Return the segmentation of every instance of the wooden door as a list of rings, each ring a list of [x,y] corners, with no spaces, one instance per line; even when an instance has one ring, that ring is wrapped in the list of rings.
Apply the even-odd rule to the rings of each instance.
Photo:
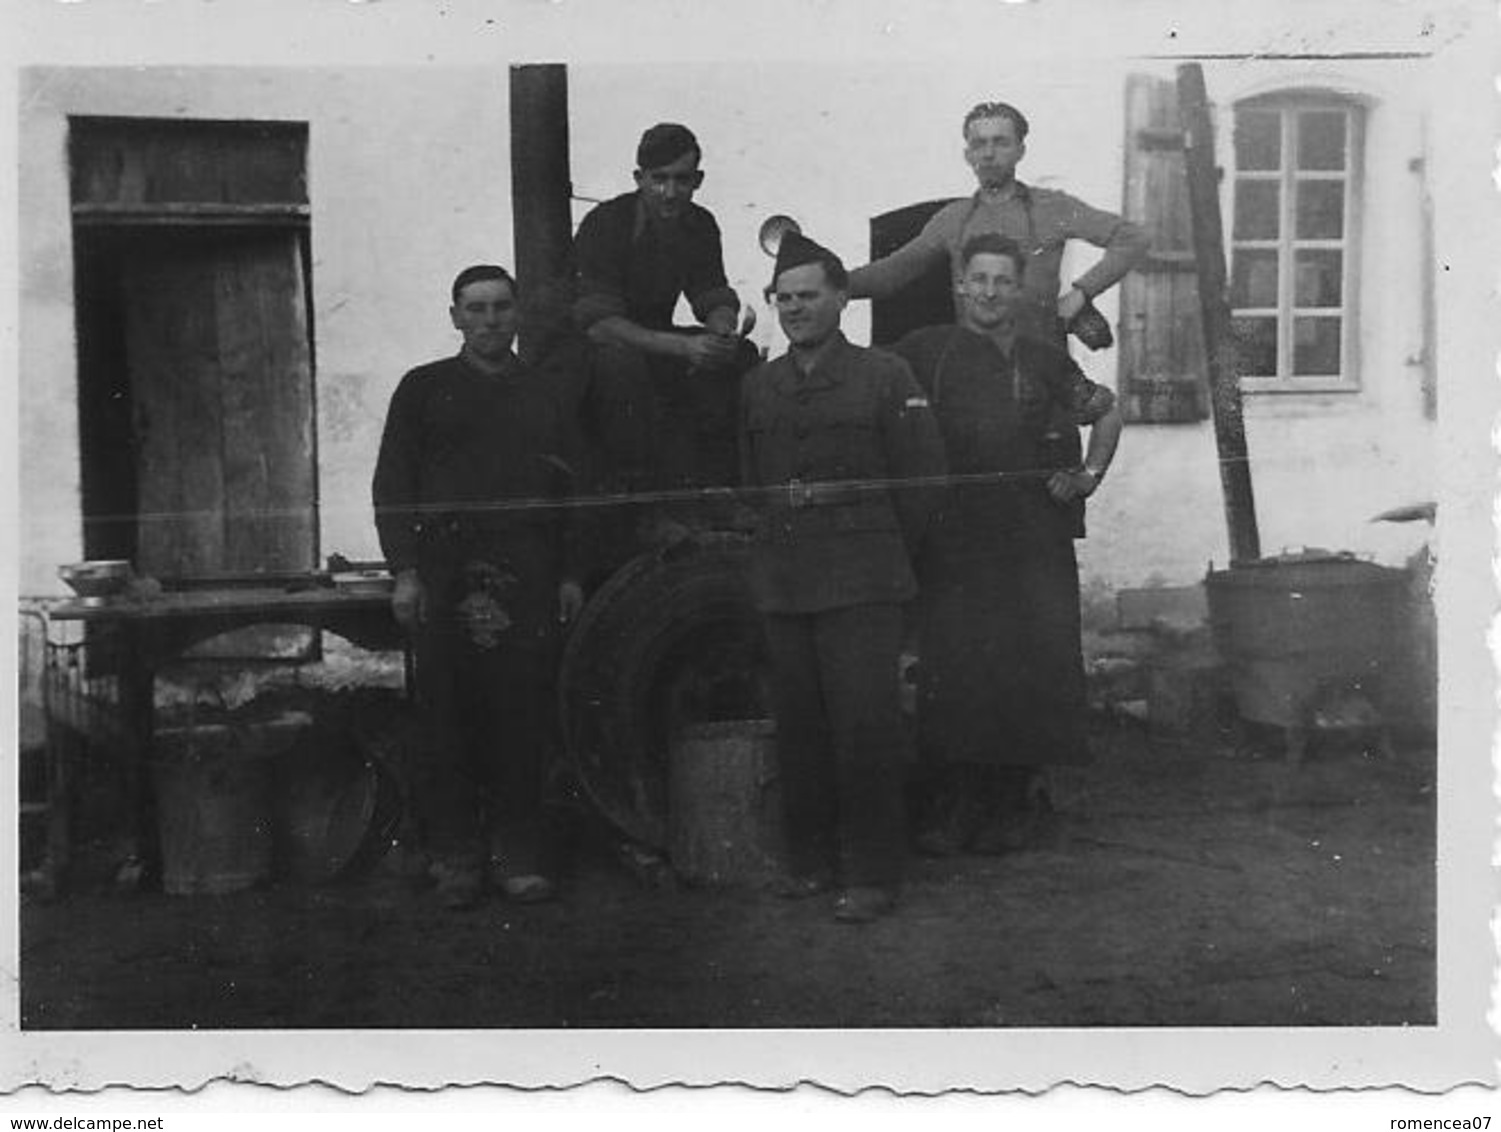
[[[178,577],[310,569],[316,565],[313,378],[301,253],[295,230],[212,230],[164,232],[122,268],[122,302],[137,456],[137,569],[155,577]]]

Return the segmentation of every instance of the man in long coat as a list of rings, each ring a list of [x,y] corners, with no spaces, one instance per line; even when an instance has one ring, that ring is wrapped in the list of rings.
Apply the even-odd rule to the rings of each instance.
[[[1068,506],[1096,491],[1114,455],[1122,425],[1111,391],[1087,380],[1072,359],[1049,342],[1017,332],[1027,258],[1014,240],[982,233],[963,247],[958,326],[927,327],[903,338],[893,349],[910,362],[930,401],[945,441],[951,487],[929,530],[919,565],[919,734],[924,754],[943,768],[940,801],[918,843],[936,854],[972,847],[1000,850],[1028,845],[1047,802],[1040,788],[1045,767],[1087,762],[1078,574]],[[1049,422],[1060,415],[1074,426],[1091,426],[1088,448],[1080,465],[1052,471],[1044,452]]]

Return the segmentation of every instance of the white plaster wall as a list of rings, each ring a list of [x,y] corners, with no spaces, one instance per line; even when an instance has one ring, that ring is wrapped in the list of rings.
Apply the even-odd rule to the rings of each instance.
[[[357,558],[380,558],[370,506],[369,485],[390,393],[406,369],[456,350],[458,341],[448,316],[450,282],[459,269],[472,262],[512,263],[508,79],[504,67],[477,69],[358,70],[328,78],[311,128],[310,153],[323,551]]]
[[[71,232],[65,146],[67,115],[270,119],[308,122],[322,552],[378,558],[369,504],[369,481],[389,393],[406,368],[452,350],[457,343],[447,315],[449,281],[458,268],[477,259],[511,261],[507,74],[504,66],[316,69],[238,68],[37,68],[23,71],[20,128],[21,375],[20,382],[22,593],[56,593],[55,565],[81,555]]]

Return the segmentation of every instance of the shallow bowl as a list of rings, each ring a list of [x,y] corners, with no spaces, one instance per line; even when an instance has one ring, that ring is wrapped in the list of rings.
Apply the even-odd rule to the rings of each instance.
[[[126,560],[92,560],[59,567],[59,577],[82,598],[96,598],[113,596],[123,593],[129,586],[134,575],[131,563]]]

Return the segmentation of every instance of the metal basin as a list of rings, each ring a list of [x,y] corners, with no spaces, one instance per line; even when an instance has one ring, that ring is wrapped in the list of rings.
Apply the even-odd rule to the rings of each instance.
[[[1219,653],[1229,669],[1240,715],[1247,720],[1289,728],[1308,726],[1310,713],[1322,698],[1336,691],[1358,690],[1378,704],[1382,696],[1382,678],[1395,661],[1406,582],[1405,572],[1328,551],[1305,551],[1210,572],[1206,580],[1211,623]]]

